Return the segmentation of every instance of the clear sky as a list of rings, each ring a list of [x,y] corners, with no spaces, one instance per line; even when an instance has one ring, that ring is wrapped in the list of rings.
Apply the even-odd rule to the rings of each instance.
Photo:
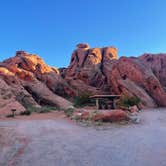
[[[0,0],[0,61],[14,55],[16,50],[24,50],[28,52],[38,54],[50,65],[58,67],[68,66],[71,54],[77,43],[84,42],[89,43],[91,47],[116,46],[119,51],[119,56],[125,55],[126,56],[136,56],[146,52],[157,53],[166,52],[166,0]]]

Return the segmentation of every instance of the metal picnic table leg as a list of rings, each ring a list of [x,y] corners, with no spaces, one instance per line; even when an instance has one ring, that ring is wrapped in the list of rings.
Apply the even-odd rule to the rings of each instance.
[[[113,98],[113,109],[116,109],[116,102]]]
[[[96,99],[96,106],[98,110],[99,108],[99,99]]]

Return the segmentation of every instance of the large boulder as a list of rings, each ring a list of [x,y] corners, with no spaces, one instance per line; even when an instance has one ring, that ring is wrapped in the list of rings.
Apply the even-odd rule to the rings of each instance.
[[[73,116],[74,116],[79,119],[82,120],[88,120],[97,121],[110,122],[114,122],[126,120],[130,120],[129,119],[127,112],[124,111],[120,109],[116,109],[118,110],[97,110],[99,111],[87,110],[80,111],[75,112]]]
[[[126,112],[122,110],[113,110],[111,111],[102,111],[98,113],[95,115],[94,116],[92,119],[95,121],[99,121],[110,122],[115,122],[125,120],[129,120],[128,116]]]

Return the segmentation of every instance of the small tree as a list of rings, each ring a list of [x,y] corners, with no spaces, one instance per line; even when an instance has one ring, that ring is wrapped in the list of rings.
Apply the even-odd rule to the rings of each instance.
[[[121,97],[118,103],[119,106],[122,107],[126,107],[128,108],[135,105],[139,106],[138,105],[141,101],[138,97],[134,96],[130,97],[128,96],[125,96]]]
[[[74,106],[79,107],[85,106],[86,104],[90,104],[91,103],[91,99],[90,98],[91,94],[88,92],[84,92],[82,93],[81,93],[74,97]]]

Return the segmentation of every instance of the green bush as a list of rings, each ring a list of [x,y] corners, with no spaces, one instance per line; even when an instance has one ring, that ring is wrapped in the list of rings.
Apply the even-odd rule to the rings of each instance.
[[[121,107],[125,107],[129,108],[131,106],[138,105],[141,101],[138,97],[134,96],[130,97],[128,96],[125,96],[121,97],[118,103],[119,106]]]
[[[77,107],[82,107],[89,104],[92,104],[92,100],[90,98],[91,94],[87,92],[83,92],[85,93],[80,93],[80,94],[74,97],[74,106]]]
[[[31,112],[27,110],[19,113],[21,114],[19,115],[28,115],[26,116],[31,115]]]
[[[38,112],[41,113],[45,113],[55,110],[57,110],[57,108],[52,106],[44,106],[40,108],[39,108]]]
[[[26,105],[25,109],[26,107],[26,111],[20,112],[20,115],[28,115],[26,116],[31,115],[32,112],[37,112],[37,111],[39,108],[32,106],[28,106]]]

